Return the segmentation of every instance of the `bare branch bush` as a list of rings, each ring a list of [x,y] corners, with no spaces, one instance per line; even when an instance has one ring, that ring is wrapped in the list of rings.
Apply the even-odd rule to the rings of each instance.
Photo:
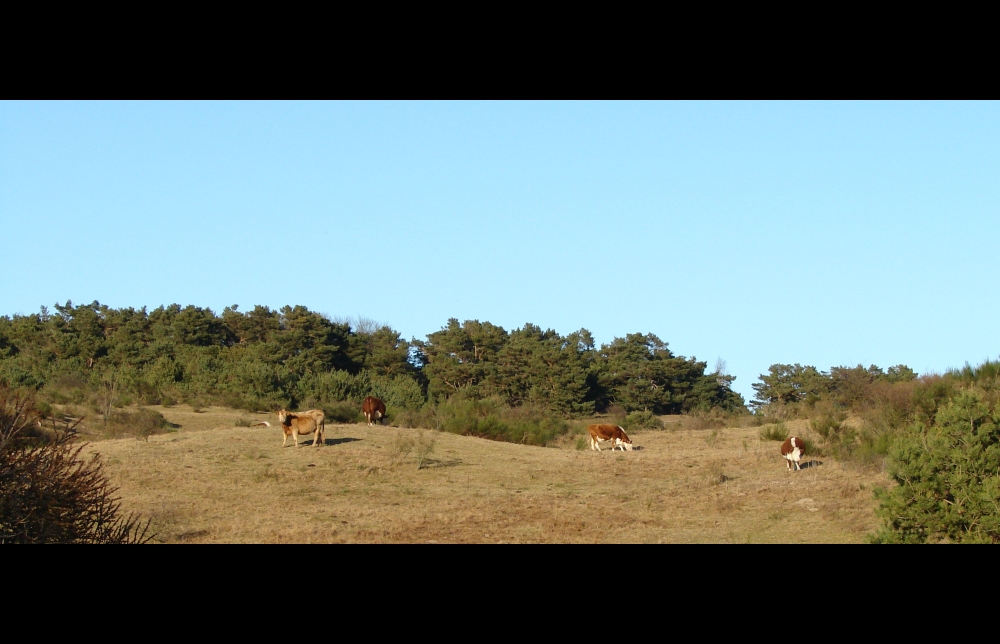
[[[49,438],[32,435],[34,395],[18,393],[6,387],[0,387],[0,543],[145,543],[153,537],[149,530],[149,520],[144,521],[136,514],[123,515],[116,487],[111,485],[96,454],[86,460],[80,455],[84,445],[74,443],[74,431],[62,431]]]

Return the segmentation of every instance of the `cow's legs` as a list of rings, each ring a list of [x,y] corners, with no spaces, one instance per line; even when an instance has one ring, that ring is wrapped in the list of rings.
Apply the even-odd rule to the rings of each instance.
[[[286,445],[287,440],[288,436],[287,434],[284,434],[283,440],[282,447],[285,447]]]
[[[314,446],[318,447],[321,443],[320,430],[318,424],[314,433]]]

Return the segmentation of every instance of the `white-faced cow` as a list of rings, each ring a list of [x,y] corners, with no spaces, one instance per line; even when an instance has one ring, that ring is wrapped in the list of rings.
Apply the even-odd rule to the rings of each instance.
[[[624,451],[633,449],[632,442],[626,434],[623,428],[617,425],[605,424],[593,424],[588,426],[591,446],[591,450],[602,451],[597,443],[607,441],[612,441],[612,452],[616,447]]]
[[[372,396],[368,396],[363,400],[362,411],[366,418],[370,427],[377,422],[380,424],[386,413],[386,407],[383,401]]]
[[[292,436],[296,448],[298,444],[297,436],[312,433],[314,436],[314,445],[317,446],[321,445],[323,441],[323,431],[320,424],[316,422],[314,417],[307,415],[302,415],[282,409],[277,412],[278,418],[283,430],[284,436],[282,447],[286,445],[288,436]]]
[[[794,436],[785,440],[781,446],[781,454],[786,460],[786,465],[788,469],[797,471],[801,469],[799,463],[801,459],[805,454],[805,449],[802,439]]]

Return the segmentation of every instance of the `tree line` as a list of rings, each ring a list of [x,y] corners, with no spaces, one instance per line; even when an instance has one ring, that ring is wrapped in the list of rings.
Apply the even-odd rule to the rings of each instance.
[[[734,376],[707,372],[706,362],[674,354],[655,334],[632,333],[598,347],[586,328],[565,335],[530,324],[510,331],[488,322],[451,320],[423,340],[407,340],[389,326],[370,322],[332,319],[302,306],[286,306],[276,310],[260,305],[243,313],[235,304],[217,314],[208,308],[175,304],[154,309],[114,308],[95,302],[78,306],[69,301],[30,315],[0,316],[0,381],[15,387],[30,387],[69,401],[102,391],[126,403],[159,404],[180,401],[256,410],[358,400],[374,394],[398,409],[413,409],[447,400],[490,399],[514,407],[529,405],[565,416],[583,416],[617,405],[626,411],[643,410],[659,414],[716,409],[745,410],[743,398],[731,388]]]
[[[734,378],[692,357],[677,356],[655,334],[628,334],[598,348],[586,328],[564,335],[531,324],[509,331],[488,322],[450,320],[439,330],[409,342],[391,327],[366,321],[335,320],[297,305],[274,310],[260,305],[245,313],[231,305],[218,316],[209,308],[174,305],[148,310],[67,303],[31,315],[0,318],[0,420],[8,418],[0,435],[0,489],[34,472],[32,463],[64,462],[77,467],[65,440],[48,452],[35,450],[34,443],[8,441],[23,399],[7,387],[34,389],[51,403],[87,403],[113,417],[112,407],[182,401],[197,405],[220,404],[254,411],[290,407],[350,403],[350,409],[366,395],[375,395],[410,417],[410,425],[541,446],[570,430],[565,419],[614,409],[628,421],[659,426],[652,414],[709,412],[716,417],[749,412],[742,397],[731,389]],[[905,365],[838,367],[823,372],[810,365],[774,364],[754,384],[753,423],[768,425],[767,436],[786,419],[807,419],[816,441],[812,451],[865,467],[883,468],[896,485],[875,491],[882,527],[870,537],[877,542],[1000,541],[1000,359],[922,377]],[[148,537],[134,517],[119,518],[111,512],[101,533],[66,522],[58,539],[141,541]],[[67,501],[88,518],[93,501],[104,508],[111,492],[94,470],[83,470],[83,483],[70,485]],[[0,507],[0,541],[36,538],[11,531],[4,518],[12,513]],[[44,415],[45,400],[33,404]],[[33,508],[29,497],[17,507]]]

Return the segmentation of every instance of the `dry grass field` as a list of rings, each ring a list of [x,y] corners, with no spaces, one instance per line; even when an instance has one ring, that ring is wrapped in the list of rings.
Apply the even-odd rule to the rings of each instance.
[[[124,508],[150,517],[159,542],[265,542],[269,543],[346,542],[522,543],[539,542],[661,543],[860,542],[875,525],[871,488],[885,482],[882,474],[853,469],[829,459],[816,459],[803,472],[787,473],[776,442],[759,441],[757,428],[636,432],[631,437],[640,449],[624,452],[576,450],[576,439],[567,438],[562,448],[543,448],[496,442],[432,431],[358,425],[327,425],[326,445],[313,448],[310,436],[300,437],[302,446],[281,448],[281,429],[234,427],[236,419],[264,420],[272,417],[216,408],[198,412],[181,406],[157,409],[179,428],[171,433],[153,436],[146,442],[131,438],[91,443],[86,450],[100,452],[114,484],[119,486]]]

